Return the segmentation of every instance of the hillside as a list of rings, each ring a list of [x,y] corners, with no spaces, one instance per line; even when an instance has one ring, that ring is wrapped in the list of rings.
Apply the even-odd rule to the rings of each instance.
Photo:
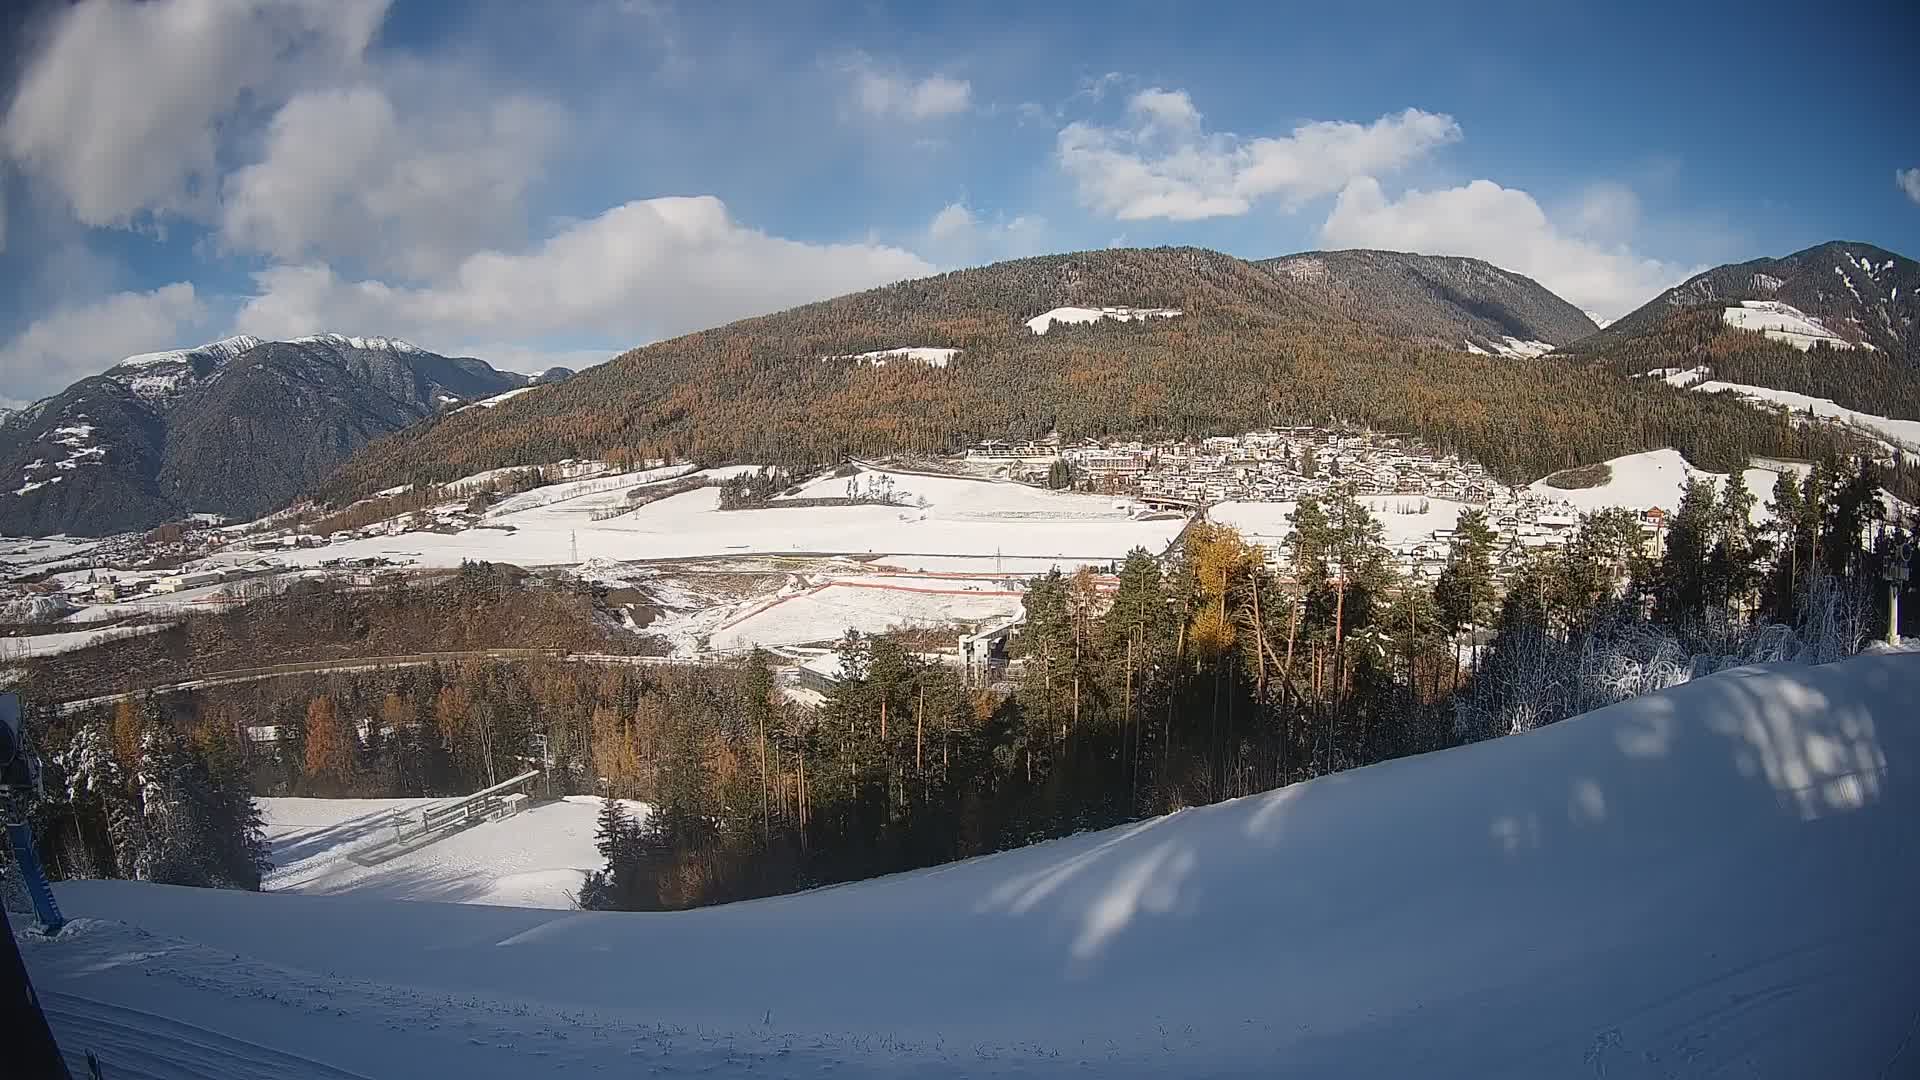
[[[1518,361],[1410,339],[1405,312],[1377,313],[1353,298],[1214,251],[1175,248],[1106,250],[1012,261],[883,287],[634,349],[549,391],[451,415],[372,443],[320,489],[325,498],[342,501],[400,484],[441,482],[493,468],[606,455],[805,465],[861,454],[949,452],[980,438],[1039,436],[1053,429],[1066,437],[1203,436],[1281,424],[1347,422],[1407,433],[1472,456],[1515,483],[1570,465],[1670,444],[1710,468],[1749,454],[1808,456],[1839,445],[1829,433],[1806,431],[1737,403],[1568,365]],[[1557,338],[1577,331],[1584,317],[1570,308],[1552,321],[1502,323]]]
[[[312,486],[365,443],[453,405],[530,384],[527,376],[497,371],[479,359],[443,357],[398,340],[320,335],[279,343],[241,336],[192,349],[137,355],[30,407],[0,426],[0,534],[41,535],[57,532],[92,535],[142,528],[194,511],[248,518],[284,504]]]
[[[106,1075],[456,1075],[483,1078],[555,1073],[892,1076],[1632,1076],[1859,1077],[1902,1075],[1920,978],[1910,961],[1920,941],[1911,913],[1920,739],[1907,703],[1920,696],[1920,657],[1880,654],[1815,668],[1788,664],[1735,669],[1520,735],[1365,768],[1240,799],[923,871],[789,896],[683,913],[589,913],[395,901],[398,891],[472,897],[487,881],[375,881],[339,896],[260,895],[100,880],[55,885],[73,927],[54,941],[22,937],[24,958],[67,1052],[100,1049]],[[512,866],[540,823],[525,816],[475,827],[459,843],[494,846],[493,866]],[[325,834],[281,846],[312,858]]]
[[[1476,259],[1370,250],[1307,252],[1258,263],[1346,314],[1377,324],[1395,335],[1441,348],[1462,348],[1517,357],[1536,355],[1546,346],[1561,346],[1596,332],[1596,323],[1584,312],[1531,279]]]
[[[1916,350],[1916,333],[1920,333],[1920,263],[1868,243],[1832,241],[1780,258],[1765,258],[1713,268],[1678,284],[1581,344],[1584,350],[1601,350],[1655,330],[1661,321],[1677,311],[1706,306],[1733,324],[1746,326],[1804,351],[1822,339],[1837,352],[1868,345],[1905,364],[1920,360]]]

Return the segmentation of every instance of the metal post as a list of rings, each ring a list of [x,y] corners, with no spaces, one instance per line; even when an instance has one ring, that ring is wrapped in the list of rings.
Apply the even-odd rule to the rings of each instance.
[[[1882,576],[1887,583],[1889,620],[1885,641],[1891,647],[1898,647],[1900,642],[1899,625],[1899,592],[1909,578],[1911,561],[1915,552],[1914,544],[1910,539],[1893,552]]]
[[[39,788],[38,760],[27,748],[22,714],[17,694],[0,694],[0,810],[4,810],[6,828],[17,871],[21,875],[44,933],[58,933],[65,921],[58,908],[34,849],[31,830],[27,822],[27,801]]]

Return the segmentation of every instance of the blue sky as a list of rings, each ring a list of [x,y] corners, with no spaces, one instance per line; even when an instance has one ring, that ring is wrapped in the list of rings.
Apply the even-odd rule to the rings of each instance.
[[[31,400],[133,352],[188,345],[236,332],[385,334],[523,369],[593,362],[645,341],[894,279],[1023,255],[1115,245],[1199,244],[1254,258],[1317,247],[1366,246],[1473,255],[1533,276],[1583,307],[1615,317],[1698,268],[1849,238],[1920,256],[1920,170],[1914,76],[1920,5],[1618,4],[685,4],[661,0],[454,4],[379,0],[88,0],[4,21],[7,114],[0,122],[0,403]]]

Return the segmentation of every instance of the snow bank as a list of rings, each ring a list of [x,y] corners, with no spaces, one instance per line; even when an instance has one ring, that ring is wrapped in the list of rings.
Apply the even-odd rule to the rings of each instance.
[[[680,914],[574,913],[182,889],[126,882],[63,882],[55,890],[77,928],[56,941],[22,940],[27,964],[69,1049],[110,1045],[122,1060],[172,1061],[178,1074],[206,1074],[194,1053],[281,1054],[273,1075],[326,1075],[319,1065],[371,1075],[704,1072],[716,1075],[1295,1076],[1881,1076],[1904,1055],[1920,990],[1920,926],[1910,915],[1920,876],[1920,724],[1920,656],[1894,653],[1819,667],[1777,665],[1728,671],[1522,735],[1343,773],[1277,791],[958,864],[810,893]]]

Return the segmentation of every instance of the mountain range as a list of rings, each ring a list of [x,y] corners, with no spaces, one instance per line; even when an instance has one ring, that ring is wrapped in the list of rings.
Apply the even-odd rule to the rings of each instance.
[[[1781,258],[1765,258],[1717,267],[1694,275],[1582,342],[1582,352],[1597,352],[1619,342],[1651,332],[1661,320],[1675,312],[1706,307],[1721,309],[1730,324],[1748,323],[1769,336],[1804,349],[1825,337],[1828,346],[1843,350],[1865,345],[1904,361],[1913,361],[1920,328],[1920,263],[1871,244],[1837,241],[1821,244]],[[1795,326],[1796,317],[1812,326]]]
[[[636,348],[548,393],[432,420],[370,443],[320,489],[336,503],[405,482],[433,483],[516,463],[619,454],[805,466],[861,454],[941,454],[982,438],[1187,438],[1281,425],[1346,423],[1405,433],[1475,458],[1508,482],[1525,482],[1564,467],[1671,445],[1703,468],[1728,469],[1751,455],[1806,458],[1854,446],[1846,432],[1806,424],[1726,395],[1695,393],[1638,374],[1705,347],[1692,338],[1635,338],[1632,325],[1599,331],[1592,318],[1530,279],[1475,260],[1369,251],[1315,252],[1251,262],[1202,248],[1106,249],[1017,260],[907,281]],[[1710,334],[1807,359],[1805,354],[1723,323],[1716,309],[1674,309],[1711,322]],[[1618,347],[1579,352],[1597,338]]]
[[[1477,259],[1370,250],[1312,251],[1257,263],[1332,306],[1407,338],[1437,346],[1523,358],[1536,356],[1592,334],[1599,328],[1592,317],[1530,279]]]
[[[239,335],[198,347],[132,356],[0,421],[0,534],[105,533],[142,528],[197,511],[247,518],[283,505],[311,488],[367,441],[457,405],[571,374],[561,368],[533,377],[497,370],[479,359],[445,357],[401,340],[325,334],[280,342]]]
[[[1796,420],[1729,395],[1693,393],[1643,372],[1703,369],[1719,380],[1799,392],[1879,415],[1920,419],[1920,386],[1911,355],[1920,265],[1870,244],[1836,243],[1702,272],[1607,326],[1529,278],[1475,259],[1367,250],[1306,252],[1253,262],[1198,248],[1114,249],[1023,259],[903,282],[642,346],[575,377],[563,368],[528,377],[388,339],[327,335],[274,342],[239,336],[193,349],[138,355],[0,422],[0,533],[100,533],[147,526],[192,511],[251,517],[308,494],[339,503],[403,483],[437,483],[503,465],[609,455],[806,465],[862,454],[950,452],[974,440],[1060,434],[1068,438],[1191,437],[1287,423],[1357,423],[1404,432],[1477,459],[1511,482],[1633,451],[1672,445],[1704,468],[1728,468],[1750,454],[1805,458],[1854,446],[1847,432]],[[561,381],[552,393],[517,395],[488,410],[456,407],[514,389]]]

